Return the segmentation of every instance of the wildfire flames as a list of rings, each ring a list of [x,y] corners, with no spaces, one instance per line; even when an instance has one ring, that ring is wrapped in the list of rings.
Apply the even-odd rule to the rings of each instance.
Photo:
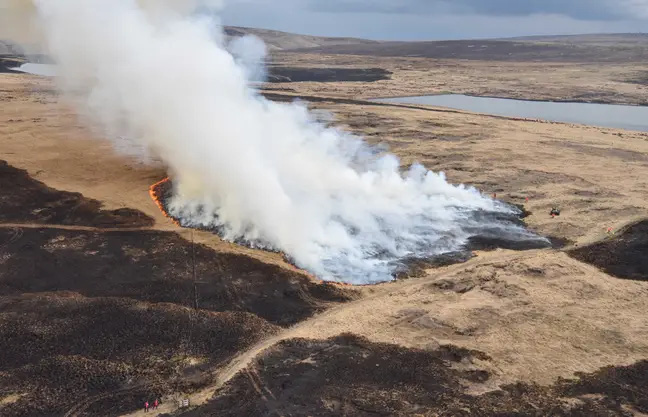
[[[163,196],[162,194],[164,189],[163,185],[164,185],[170,182],[170,178],[168,177],[150,186],[149,193],[152,199],[166,218],[170,219],[176,226],[181,226],[180,222],[168,214],[163,203]]]

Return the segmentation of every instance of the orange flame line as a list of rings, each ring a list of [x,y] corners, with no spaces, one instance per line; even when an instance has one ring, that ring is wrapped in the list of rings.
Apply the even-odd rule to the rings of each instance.
[[[175,219],[168,214],[161,200],[162,196],[157,194],[157,188],[161,185],[170,181],[170,178],[167,177],[149,187],[149,194],[152,199],[166,218],[170,219],[174,224],[181,227],[181,224]]]

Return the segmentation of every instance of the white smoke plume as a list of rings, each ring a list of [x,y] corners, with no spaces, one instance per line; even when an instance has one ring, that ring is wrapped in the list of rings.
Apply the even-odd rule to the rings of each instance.
[[[251,35],[237,37],[231,40],[228,45],[228,49],[235,59],[236,63],[244,69],[247,79],[251,82],[260,82],[265,81],[266,77],[265,65],[265,61],[267,53],[267,49],[265,43],[258,37]]]
[[[510,213],[512,209],[482,196],[476,189],[450,185],[442,174],[433,173],[418,165],[403,174],[396,156],[377,153],[359,138],[319,124],[303,105],[273,103],[261,97],[247,84],[251,76],[248,65],[239,65],[250,56],[238,50],[236,59],[228,50],[224,36],[214,29],[214,21],[194,12],[195,3],[183,0],[36,0],[30,1],[0,0],[3,13],[28,13],[41,35],[46,50],[57,61],[60,87],[67,93],[83,98],[83,106],[109,131],[126,133],[167,164],[176,188],[170,211],[188,224],[217,227],[226,239],[237,240],[285,252],[297,265],[325,279],[364,284],[389,280],[403,258],[429,256],[460,249],[470,236],[486,231],[519,240],[538,239],[521,227],[486,216],[475,216],[483,211]]]

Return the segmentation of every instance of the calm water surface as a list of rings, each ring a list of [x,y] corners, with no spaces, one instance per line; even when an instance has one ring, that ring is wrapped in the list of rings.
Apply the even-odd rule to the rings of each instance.
[[[16,68],[12,68],[13,70],[31,74],[42,76],[56,76],[57,74],[55,65],[47,64],[30,63],[26,63]]]
[[[438,95],[379,99],[375,101],[391,103],[407,104],[430,105],[502,116],[538,119],[553,121],[641,131],[648,132],[648,107],[638,106],[580,103],[567,103],[540,101],[531,101],[495,98],[477,97],[452,94],[454,95]]]

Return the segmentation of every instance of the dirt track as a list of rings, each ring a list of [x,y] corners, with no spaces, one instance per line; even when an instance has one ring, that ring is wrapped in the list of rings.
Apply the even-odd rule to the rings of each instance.
[[[647,412],[640,385],[622,375],[643,370],[640,360],[648,358],[648,282],[615,278],[558,250],[486,252],[466,263],[427,271],[419,278],[360,289],[320,286],[282,260],[281,256],[228,244],[205,232],[194,232],[202,284],[199,315],[206,321],[191,345],[183,337],[165,337],[193,323],[194,283],[188,264],[192,235],[165,218],[148,196],[148,187],[164,176],[164,166],[148,166],[116,154],[108,143],[94,140],[45,79],[7,74],[1,76],[0,147],[3,159],[53,189],[43,194],[50,209],[34,206],[21,211],[14,194],[21,189],[39,191],[23,185],[4,201],[0,281],[0,323],[12,326],[3,339],[15,361],[0,368],[0,399],[3,415],[30,415],[25,405],[36,392],[52,392],[48,403],[58,416],[74,408],[75,415],[122,414],[136,410],[146,398],[165,394],[192,395],[195,403],[206,402],[215,390],[216,401],[191,415],[210,415],[213,406],[224,402],[248,411],[271,391],[277,398],[274,410],[291,405],[281,392],[302,393],[271,385],[273,372],[289,372],[298,380],[312,374],[333,411],[343,403],[339,394],[354,387],[327,382],[324,370],[339,367],[345,352],[435,355],[443,344],[484,353],[490,360],[470,359],[460,371],[489,377],[468,383],[466,393],[481,394],[509,383],[538,384],[554,391],[557,378],[614,366],[616,374],[596,390],[571,388],[570,399],[587,402],[590,395],[599,395],[603,404],[593,404],[610,415],[622,415],[620,409],[605,404],[619,400],[621,409]],[[532,214],[525,220],[539,232],[569,239],[580,247],[607,238],[607,227],[615,230],[648,216],[648,165],[640,156],[648,155],[648,135],[634,132],[496,118],[465,113],[375,105],[355,100],[355,91],[380,88],[380,82],[368,84],[290,84],[294,94],[322,97],[311,106],[334,112],[337,125],[366,136],[372,143],[385,142],[408,164],[416,160],[433,169],[446,171],[450,181],[473,184],[513,203],[526,203]],[[55,357],[38,350],[25,357],[18,348],[43,340],[55,347],[60,340],[83,340],[90,334],[103,343],[76,346],[74,352],[55,350]],[[65,391],[49,391],[61,382],[49,379],[55,370],[74,370],[70,381],[99,381],[93,390],[64,385]],[[143,338],[131,330],[146,327],[145,342],[132,348],[132,357],[110,353],[110,344]],[[155,379],[147,362],[138,368],[136,357],[154,356],[165,378]],[[123,316],[122,327],[91,333],[105,320]],[[526,388],[545,405],[557,400],[549,391]],[[308,363],[308,357],[321,351],[333,353],[321,366]],[[355,403],[348,413],[358,415],[373,409],[372,404]],[[81,327],[66,334],[53,317]],[[560,217],[552,220],[547,211],[556,203],[564,210]],[[276,361],[307,360],[301,365],[276,368]],[[389,386],[397,396],[393,405],[414,399]],[[88,208],[74,218],[65,204]],[[377,374],[365,375],[357,368],[358,377],[373,385]],[[508,390],[513,406],[527,404]],[[394,71],[394,83],[412,75]],[[307,401],[302,411],[323,411]],[[169,396],[160,411],[174,408]],[[231,339],[209,332],[221,328]],[[443,367],[458,365],[442,356]],[[128,225],[134,218],[152,223]],[[615,383],[627,388],[619,397]],[[338,339],[343,332],[357,336]],[[39,385],[24,384],[30,378]]]

